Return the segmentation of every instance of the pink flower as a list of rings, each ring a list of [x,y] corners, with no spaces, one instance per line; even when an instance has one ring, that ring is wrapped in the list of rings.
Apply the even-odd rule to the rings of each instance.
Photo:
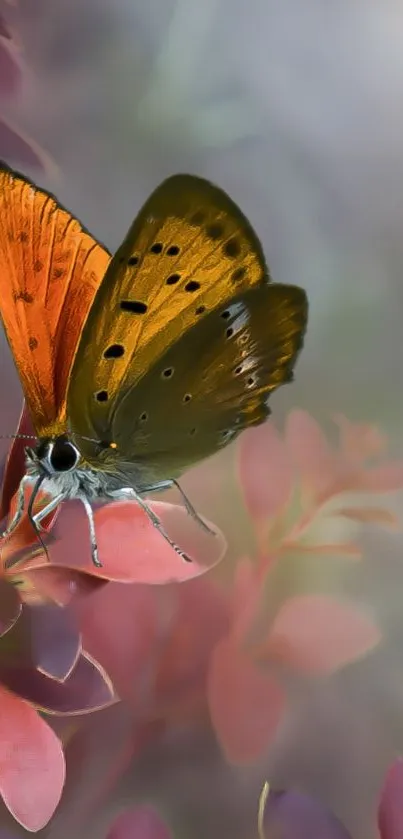
[[[403,463],[379,460],[386,447],[386,442],[377,430],[367,426],[355,426],[339,416],[339,450],[329,445],[316,422],[305,412],[293,411],[288,419],[283,438],[271,423],[245,432],[239,443],[239,474],[247,508],[253,520],[258,544],[258,555],[254,561],[245,560],[238,564],[233,585],[230,630],[218,642],[211,656],[208,679],[208,698],[211,717],[219,740],[228,760],[247,763],[265,753],[284,715],[286,699],[282,676],[289,671],[305,676],[325,676],[373,650],[380,640],[380,632],[365,609],[339,597],[296,592],[276,601],[274,575],[282,559],[310,554],[361,555],[358,546],[350,539],[351,529],[369,521],[393,527],[398,522],[385,497],[380,505],[371,503],[371,495],[389,493],[403,486]]]
[[[247,509],[254,523],[259,550],[264,554],[275,553],[278,558],[286,552],[360,556],[360,548],[351,538],[357,531],[357,525],[369,522],[395,528],[399,521],[390,507],[389,494],[403,487],[403,462],[388,460],[385,456],[387,441],[375,427],[350,423],[346,418],[339,416],[334,419],[339,433],[339,447],[330,444],[315,420],[306,411],[294,410],[289,414],[283,436],[279,434],[272,422],[250,430],[242,435],[239,446],[238,473]]]
[[[166,527],[195,561],[185,563],[150,523],[145,514],[132,503],[110,504],[96,511],[95,518],[102,566],[99,570],[92,565],[86,518],[81,513],[80,505],[66,504],[48,519],[44,536],[47,553],[45,554],[26,516],[2,545],[2,578],[0,584],[0,688],[2,707],[0,739],[4,754],[0,767],[0,792],[13,815],[30,830],[37,830],[46,824],[58,803],[64,783],[64,758],[61,744],[55,733],[38,715],[35,707],[58,715],[83,713],[108,705],[117,699],[103,670],[82,647],[81,634],[71,607],[75,601],[86,602],[86,595],[108,585],[108,580],[161,584],[189,579],[204,572],[220,558],[226,546],[222,535],[208,536],[194,523],[183,509],[161,503],[153,505]],[[15,439],[6,466],[2,495],[3,512],[13,508],[15,492],[23,472],[23,440]],[[28,416],[23,412],[19,428],[20,433],[30,433]]]

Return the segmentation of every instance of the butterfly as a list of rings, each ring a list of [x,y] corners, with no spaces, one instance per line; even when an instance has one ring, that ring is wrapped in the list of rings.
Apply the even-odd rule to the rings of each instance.
[[[179,553],[146,500],[148,494],[174,486],[184,470],[222,448],[245,428],[263,422],[269,414],[267,401],[272,391],[290,379],[306,331],[308,305],[305,292],[297,286],[272,283],[259,239],[241,210],[223,190],[199,176],[177,174],[168,178],[147,199],[113,258],[54,197],[5,165],[0,163],[0,314],[19,374],[37,442],[34,447],[26,447],[26,472],[20,484],[16,512],[5,533],[11,533],[23,514],[26,484],[33,485],[27,513],[39,534],[42,520],[64,500],[80,499],[88,516],[93,563],[100,565],[91,503],[134,498]],[[35,500],[40,487],[50,499],[34,516]],[[182,491],[188,512],[198,515]]]

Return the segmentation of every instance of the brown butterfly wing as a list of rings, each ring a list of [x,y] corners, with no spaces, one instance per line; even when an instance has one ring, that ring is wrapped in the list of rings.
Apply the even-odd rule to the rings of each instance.
[[[224,192],[204,180],[190,176],[176,176],[163,183],[148,200],[110,266],[98,292],[82,336],[73,370],[68,400],[68,411],[72,429],[82,435],[117,444],[116,452],[105,452],[104,461],[129,470],[129,464],[139,464],[138,484],[177,474],[186,466],[216,450],[243,426],[262,421],[267,414],[266,401],[268,393],[288,378],[302,339],[306,321],[306,299],[303,292],[295,287],[271,286],[260,242],[240,210]],[[84,451],[90,460],[94,458],[93,449],[83,441]]]
[[[109,255],[57,201],[53,196],[39,189],[21,175],[0,164],[0,313],[22,384],[31,418],[37,434],[43,436],[60,433],[65,430],[66,389],[69,375],[80,333],[96,291],[109,263]]]

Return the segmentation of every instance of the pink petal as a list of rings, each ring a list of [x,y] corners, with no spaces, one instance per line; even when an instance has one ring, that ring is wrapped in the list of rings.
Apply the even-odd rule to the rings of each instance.
[[[0,37],[0,95],[7,96],[15,95],[21,86],[22,74],[20,63],[14,48],[8,41]]]
[[[62,607],[78,599],[85,598],[107,585],[108,581],[94,577],[91,573],[91,568],[89,573],[51,566],[45,560],[42,568],[38,564],[38,560],[35,556],[31,562],[35,566],[31,570],[29,562],[25,562],[21,577],[13,576],[13,580],[18,579],[21,584],[18,589],[24,602],[35,605],[50,600]]]
[[[9,27],[7,23],[4,19],[2,15],[0,15],[0,37],[5,39],[10,40],[12,39],[12,35],[10,31]]]
[[[380,835],[380,839],[402,839],[403,835],[403,759],[398,759],[391,766],[387,774],[381,796],[378,813],[378,823]]]
[[[134,807],[125,811],[118,816],[108,831],[106,839],[171,839],[172,835],[165,824],[156,812],[150,807],[142,806],[144,807]]]
[[[55,165],[51,159],[39,146],[32,138],[30,138],[17,128],[8,120],[3,117],[0,120],[0,159],[5,159],[19,166],[27,169],[31,168],[53,176],[57,170]]]
[[[339,414],[333,417],[339,429],[341,454],[351,463],[363,463],[369,458],[378,456],[386,450],[387,446],[387,439],[376,426],[368,424],[358,423],[354,423],[348,420],[345,416]]]
[[[286,665],[308,673],[326,675],[372,651],[381,639],[380,631],[368,617],[354,605],[327,596],[313,595],[293,597],[286,601],[279,611],[272,625],[266,648],[267,657],[281,662]]]
[[[231,763],[245,763],[253,761],[264,754],[274,735],[284,712],[285,698],[282,688],[272,675],[259,668],[243,649],[229,636],[218,643],[212,655],[208,683],[208,698],[211,718],[218,739],[226,757]]]
[[[357,471],[350,480],[349,489],[375,492],[391,492],[403,488],[403,463],[400,459],[394,462],[388,461],[378,466]]]
[[[32,707],[0,686],[0,791],[6,805],[16,820],[28,830],[35,831],[39,830],[47,824],[59,803],[65,779],[65,766],[63,752],[59,739]]]
[[[273,517],[287,502],[291,493],[294,476],[293,468],[284,442],[273,424],[269,422],[258,427],[245,430],[240,439],[238,445],[238,474],[247,510],[253,519]]]
[[[303,484],[307,486],[316,497],[326,490],[333,477],[337,463],[337,459],[319,425],[308,413],[302,410],[293,410],[289,415],[286,426],[285,438],[287,447],[294,462],[300,473]]]
[[[100,661],[112,680],[115,688],[121,698],[131,698],[142,695],[142,675],[149,672],[154,659],[154,651],[160,630],[158,601],[153,588],[146,586],[128,586],[116,583],[110,583],[91,600],[77,603],[75,609],[81,628],[84,648],[98,661]]]
[[[385,508],[379,507],[343,507],[338,509],[338,514],[357,522],[364,523],[376,524],[394,528],[398,527],[399,523],[399,519],[396,514]]]
[[[183,507],[160,502],[151,502],[150,506],[158,516],[170,536],[193,561],[187,562],[172,548],[153,525],[144,511],[134,502],[123,502],[107,504],[95,511],[95,523],[100,558],[103,568],[97,569],[92,562],[87,518],[81,504],[77,502],[65,502],[62,507],[52,532],[48,550],[49,559],[52,564],[86,571],[97,577],[124,582],[148,583],[157,585],[188,580],[206,572],[220,561],[226,551],[226,542],[221,532],[213,525],[216,535],[208,534],[191,518]]]

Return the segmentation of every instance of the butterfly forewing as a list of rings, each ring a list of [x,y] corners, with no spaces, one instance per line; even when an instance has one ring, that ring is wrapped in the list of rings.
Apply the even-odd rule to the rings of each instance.
[[[248,289],[267,281],[267,270],[259,241],[243,214],[224,192],[203,179],[179,175],[168,179],[149,198],[114,258],[96,297],[83,336],[71,384],[70,399],[72,412],[77,399],[82,402],[84,392],[88,393],[86,405],[87,435],[101,437],[111,425],[117,402],[180,337],[215,308]],[[95,385],[91,394],[87,389],[88,379]],[[111,361],[114,349],[121,354]]]
[[[306,295],[298,288],[271,285],[260,243],[245,217],[227,195],[204,180],[190,176],[174,176],[159,187],[145,205],[111,263],[98,292],[81,339],[72,374],[68,400],[70,426],[81,435],[117,444],[117,449],[103,456],[130,472],[137,463],[136,484],[176,475],[187,465],[215,451],[245,426],[262,421],[268,412],[266,403],[269,392],[289,378],[306,326]],[[91,460],[94,451],[88,443],[87,457]]]
[[[37,434],[43,436],[60,433],[65,430],[65,416],[67,383],[79,336],[97,288],[106,270],[110,256],[54,198],[0,163],[0,313],[19,373],[32,420]]]

